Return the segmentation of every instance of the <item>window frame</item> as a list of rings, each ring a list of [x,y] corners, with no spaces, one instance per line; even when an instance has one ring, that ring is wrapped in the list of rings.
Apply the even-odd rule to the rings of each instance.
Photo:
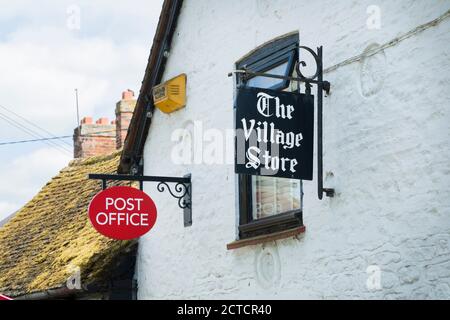
[[[253,219],[253,194],[252,175],[238,174],[238,204],[239,213],[238,240],[247,239],[265,235],[269,235],[294,228],[303,227],[303,184],[300,179],[300,209],[292,210],[269,216],[257,219]],[[299,33],[295,32],[272,40],[253,50],[236,63],[236,68],[254,72],[264,72],[273,68],[287,61],[288,63],[286,70],[285,77],[290,75],[294,72],[295,63],[298,59]],[[289,87],[290,81],[286,79],[279,83],[268,88],[274,90],[282,90]],[[236,80],[237,87],[246,86],[246,83],[239,75]],[[246,82],[252,78],[247,78]]]
[[[284,75],[285,76],[289,76],[294,71],[295,63],[298,59],[298,55],[299,37],[298,33],[292,33],[270,41],[255,49],[250,52],[236,63],[236,69],[244,69],[253,72],[265,72],[286,62],[288,62],[288,66]],[[289,85],[290,81],[287,79],[278,84],[265,89],[280,90],[286,89]],[[246,85],[242,82],[240,77],[237,78],[237,86]],[[247,81],[255,77],[247,77]]]

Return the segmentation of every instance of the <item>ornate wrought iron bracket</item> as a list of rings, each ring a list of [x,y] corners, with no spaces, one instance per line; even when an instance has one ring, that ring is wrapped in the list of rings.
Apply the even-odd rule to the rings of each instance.
[[[138,175],[106,174],[89,174],[87,178],[91,179],[102,180],[102,189],[107,189],[107,180],[116,181],[139,181],[140,190],[143,190],[143,182],[158,182],[157,189],[159,192],[163,192],[167,189],[171,196],[178,200],[178,206],[184,211],[184,226],[192,226],[192,194],[191,173],[181,177],[148,176]],[[175,183],[173,188],[168,184]]]
[[[312,55],[316,64],[316,70],[314,75],[309,77],[303,75],[300,69],[302,67],[306,67],[306,62],[301,60],[296,63],[295,68],[298,77],[285,76],[273,74],[254,72],[245,69],[235,70],[227,75],[230,76],[234,73],[241,77],[245,81],[247,79],[258,76],[280,79],[299,82],[305,84],[305,94],[311,94],[312,85],[317,85],[317,146],[318,194],[318,198],[322,200],[324,192],[327,197],[334,197],[336,191],[332,188],[324,188],[323,185],[323,90],[328,94],[330,93],[331,86],[330,82],[323,80],[323,50],[322,46],[318,47],[316,52],[311,48],[303,46],[298,46],[299,49],[304,49]]]

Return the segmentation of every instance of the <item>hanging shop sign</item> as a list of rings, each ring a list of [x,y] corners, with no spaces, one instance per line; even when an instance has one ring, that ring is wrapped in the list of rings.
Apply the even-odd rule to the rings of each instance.
[[[148,232],[152,228],[156,221],[157,215],[156,207],[153,201],[147,194],[142,191],[132,187],[122,186],[113,186],[98,193],[92,200],[88,210],[90,220],[93,226],[98,232],[107,237],[119,240],[128,240],[140,237]]]
[[[313,170],[313,139],[314,117],[314,96],[310,94],[305,94],[257,88],[242,87],[238,89],[235,110],[236,137],[235,150],[235,172],[243,174],[290,178],[297,179],[312,180]]]

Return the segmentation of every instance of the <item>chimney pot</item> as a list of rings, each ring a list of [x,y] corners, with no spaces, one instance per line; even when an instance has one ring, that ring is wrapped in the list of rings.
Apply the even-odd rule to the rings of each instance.
[[[108,118],[104,117],[100,118],[96,121],[96,124],[105,125],[109,124],[109,122]]]
[[[93,122],[93,118],[91,117],[85,117],[81,120],[81,124],[92,124]]]
[[[126,89],[128,90],[122,92],[122,100],[130,100],[134,98],[134,91],[133,91],[129,89]]]
[[[107,117],[101,117],[94,122],[93,117],[85,117],[80,120],[80,125],[74,129],[73,141],[74,143],[74,158],[83,158],[97,155],[101,155],[110,153],[117,149],[122,148],[132,117],[136,102],[133,91],[128,89],[122,93],[122,99],[116,103],[115,113],[116,117],[115,120],[109,121]],[[97,132],[100,134],[89,134]]]

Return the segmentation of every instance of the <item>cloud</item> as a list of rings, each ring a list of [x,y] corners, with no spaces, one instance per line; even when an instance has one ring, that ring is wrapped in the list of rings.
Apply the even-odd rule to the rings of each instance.
[[[19,205],[16,203],[14,203],[6,201],[2,201],[1,203],[0,201],[0,226],[2,225],[2,221],[16,211]]]
[[[64,1],[58,2],[41,0],[32,2],[28,1],[16,1],[3,4],[0,17],[9,23],[0,23],[0,29],[9,30],[0,42],[0,71],[3,75],[0,79],[0,104],[11,108],[60,133],[70,132],[76,124],[74,89],[79,88],[80,112],[84,115],[102,116],[107,115],[113,117],[114,104],[119,99],[121,91],[128,88],[138,91],[142,79],[161,5],[161,1],[129,1],[121,3],[106,1]],[[70,17],[66,10],[71,6],[80,7],[80,30],[72,30],[67,27],[67,21]],[[0,138],[8,133],[0,127]]]
[[[0,203],[0,220],[17,210],[28,201],[54,176],[70,161],[71,157],[60,152],[52,148],[41,148],[31,153],[23,155],[0,167],[0,174],[1,178],[0,189],[1,198]]]
[[[106,117],[113,118],[115,104],[120,98],[121,92],[128,88],[139,92],[161,6],[163,1],[132,0],[120,3],[105,0],[87,1],[19,0],[10,2],[2,1],[0,15],[0,105],[17,113],[56,135],[71,135],[76,124],[74,89],[78,87],[79,95],[80,116]],[[0,146],[0,161],[4,164],[0,168],[0,217],[24,204],[60,169],[67,164],[69,156],[49,147],[42,143]],[[0,119],[0,142],[29,139],[33,137]],[[80,29],[70,29],[67,23],[74,11],[67,10],[72,6],[79,8]],[[18,127],[29,126],[10,112],[0,108],[0,113],[21,122]]]
[[[105,115],[113,116],[114,104],[120,97],[121,91],[129,87],[137,87],[145,66],[147,47],[134,44],[122,46],[118,46],[108,39],[90,39],[82,40],[71,38],[53,29],[43,31],[51,38],[58,39],[58,43],[44,44],[36,40],[27,41],[15,38],[9,42],[0,44],[0,68],[7,77],[0,77],[0,103],[33,120],[46,126],[56,132],[65,133],[70,132],[76,124],[76,116],[74,96],[74,88],[78,88],[80,97],[80,110],[83,114],[100,116]]]

